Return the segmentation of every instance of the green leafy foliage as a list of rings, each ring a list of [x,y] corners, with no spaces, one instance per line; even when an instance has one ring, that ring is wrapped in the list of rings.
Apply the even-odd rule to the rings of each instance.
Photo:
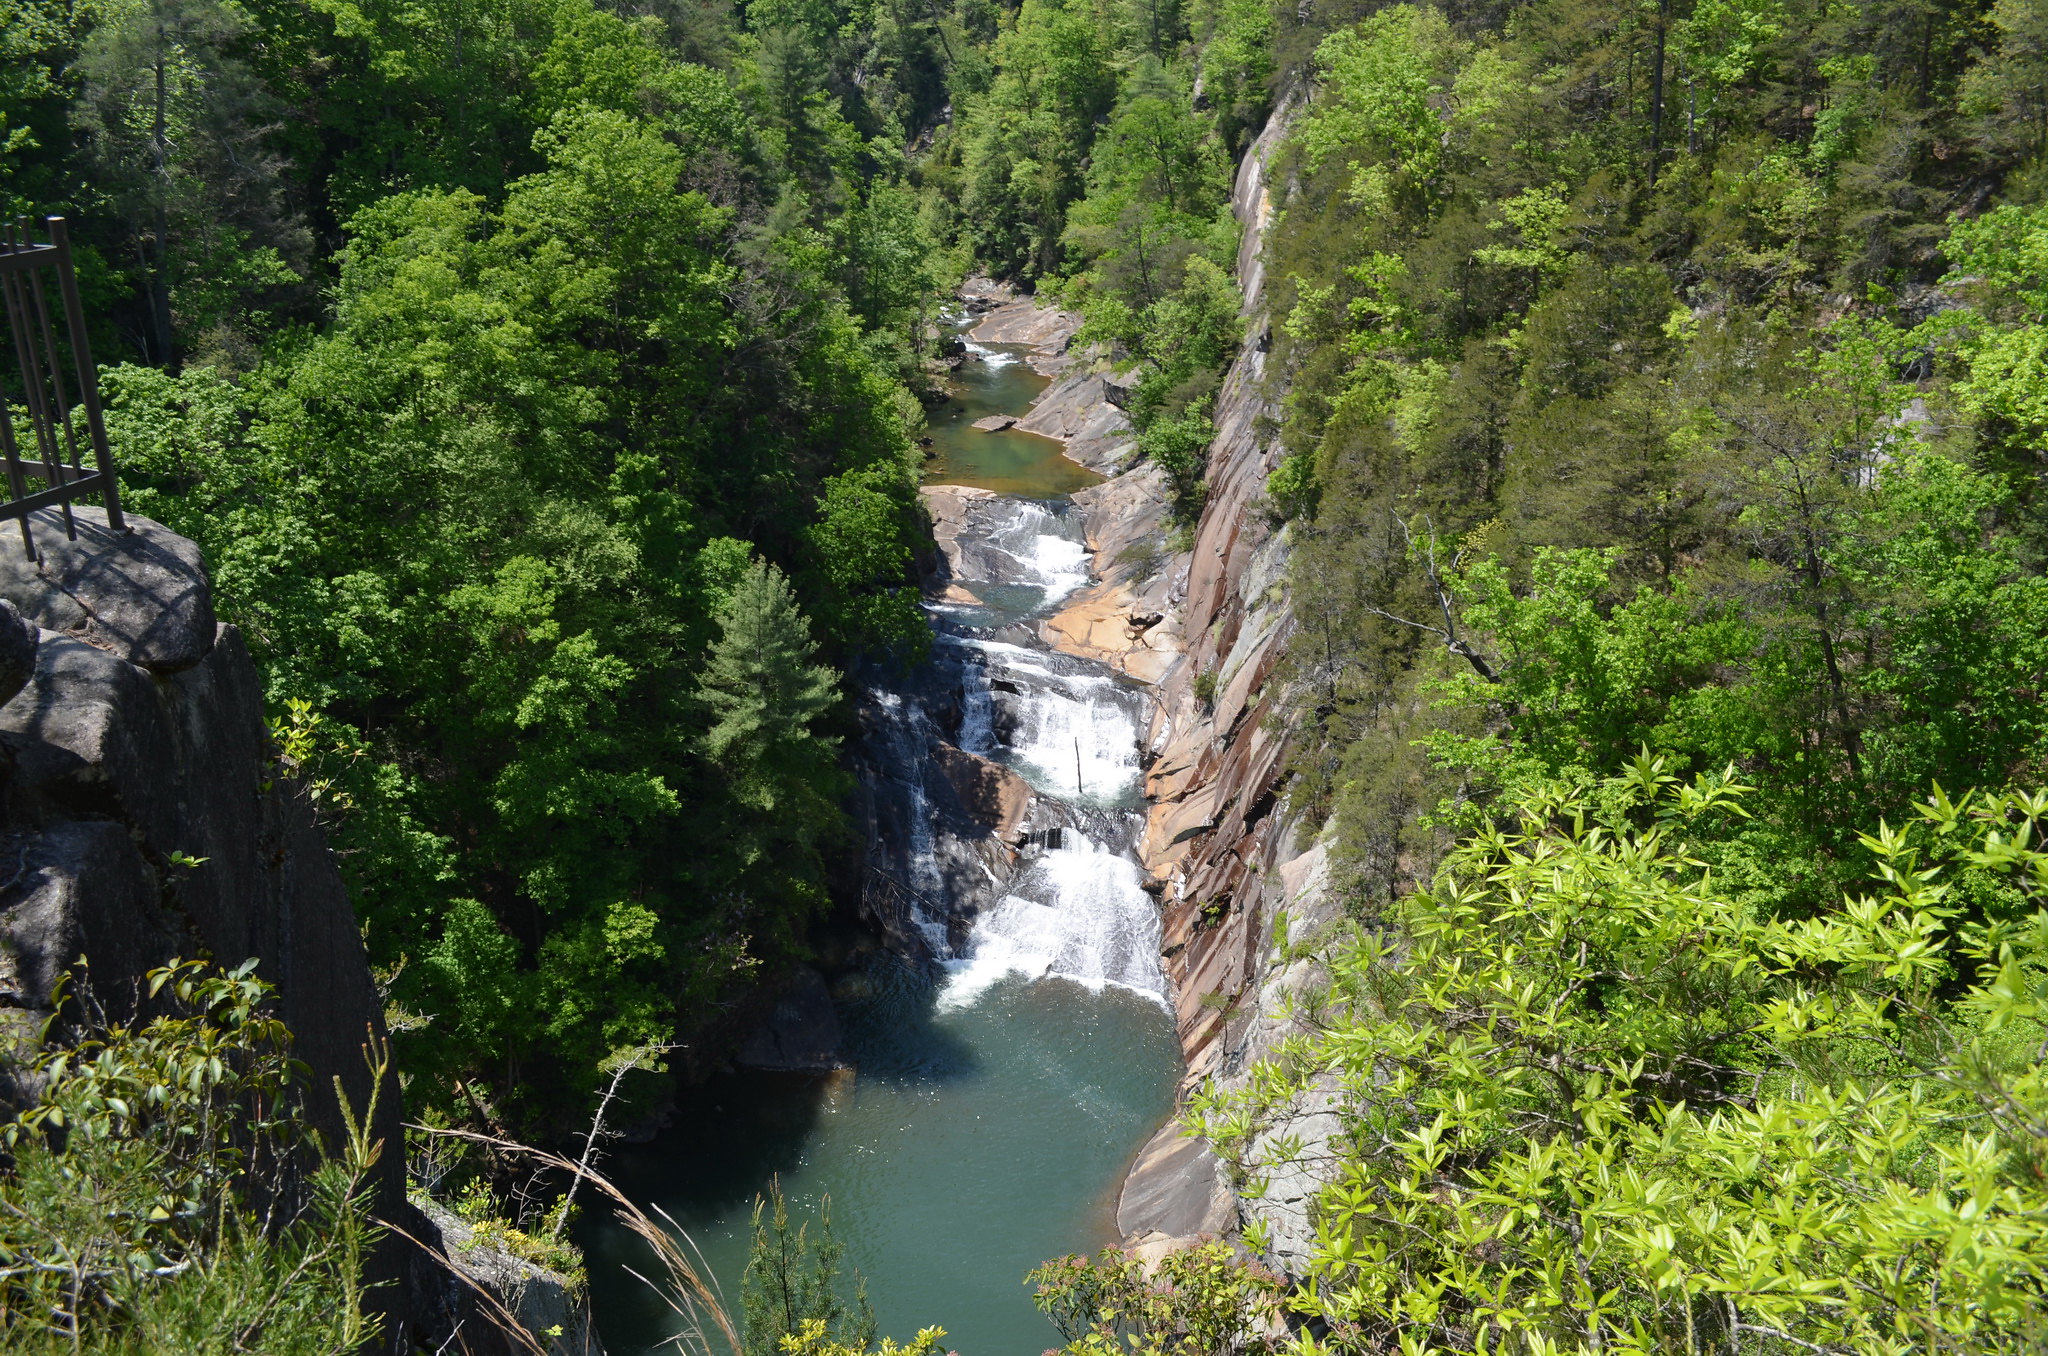
[[[1733,900],[1689,845],[1696,829],[1745,810],[1746,790],[1719,776],[1681,782],[1648,756],[1628,774],[1588,787],[1528,787],[1501,824],[1471,835],[1447,859],[1435,884],[1401,904],[1395,933],[1360,929],[1323,952],[1330,984],[1293,1013],[1303,1026],[1239,1094],[1204,1096],[1194,1117],[1253,1174],[1300,1149],[1256,1134],[1266,1117],[1316,1089],[1340,1110],[1335,1166],[1317,1196],[1313,1257],[1290,1303],[1325,1331],[1301,1349],[1668,1351],[1762,1344],[1850,1351],[2024,1351],[2040,1341],[2042,1069],[2048,859],[2037,848],[2041,799],[2021,794],[1926,799],[1898,829],[1879,825],[1865,838],[1877,875],[1823,919],[1769,922]]]
[[[1153,1267],[1113,1247],[1094,1260],[1072,1255],[1043,1264],[1026,1278],[1034,1288],[1034,1301],[1076,1353],[1138,1352],[1145,1356],[1216,1356],[1250,1350],[1271,1350],[1276,1345],[1269,1336],[1281,1320],[1284,1287],[1278,1274],[1245,1260],[1227,1243],[1206,1243],[1169,1252]]]
[[[879,1346],[857,1345],[831,1338],[824,1320],[805,1320],[801,1330],[783,1338],[779,1350],[787,1356],[934,1356],[943,1350],[944,1329],[936,1327],[922,1329],[911,1343],[899,1346],[892,1338],[883,1338]]]
[[[269,1010],[270,993],[250,962],[227,971],[185,961],[151,972],[147,990],[157,1014],[141,1025],[96,1020],[69,1044],[54,1044],[35,1061],[42,1093],[0,1129],[0,1317],[9,1350],[28,1352],[351,1351],[376,1338],[376,1322],[363,1313],[362,1267],[376,1236],[369,1220],[366,1181],[382,1147],[365,1136],[373,1108],[341,1108],[351,1135],[332,1149],[314,1142],[301,1119],[307,1098],[336,1093],[303,1086],[304,1067],[290,1057],[290,1034]]]
[[[1208,491],[1205,477],[1208,449],[1216,434],[1204,402],[1173,418],[1155,421],[1141,434],[1138,443],[1140,454],[1164,470],[1172,500],[1173,518],[1184,527],[1197,522]]]
[[[96,343],[150,361],[105,372],[108,421],[133,507],[195,537],[207,551],[222,615],[240,627],[265,675],[290,772],[312,785],[347,871],[419,1104],[468,1107],[467,1087],[528,1128],[569,1120],[613,1050],[667,1042],[706,1021],[736,986],[801,954],[839,829],[839,673],[857,658],[915,658],[929,637],[912,582],[921,524],[911,430],[938,274],[901,145],[946,105],[952,22],[905,6],[767,8],[747,19],[623,17],[581,0],[414,7],[349,2],[301,7],[166,0],[166,4],[29,12],[9,28],[0,97],[11,193],[35,186],[54,209],[82,174],[98,196],[74,196],[88,288],[114,325]],[[735,624],[768,644],[748,673]],[[77,131],[46,135],[52,107]]]
[[[1683,754],[1690,774],[1734,763],[1758,789],[1759,813],[1711,853],[1761,907],[1819,910],[1868,862],[1856,836],[1871,811],[1896,814],[1929,783],[1994,787],[2037,777],[2043,750],[2032,717],[2040,560],[2039,259],[2027,20],[1993,4],[1929,13],[1914,37],[1900,15],[1794,3],[1673,5],[1624,13],[1553,0],[1516,17],[1422,5],[1277,20],[1275,49],[1312,87],[1277,173],[1297,186],[1267,246],[1285,456],[1267,491],[1272,512],[1299,524],[1292,585],[1303,631],[1290,656],[1299,699],[1298,798],[1335,819],[1349,892],[1373,909],[1425,878],[1456,824],[1474,825],[1521,775],[1612,775],[1645,744]],[[1950,221],[1935,204],[1969,173],[2006,186],[2015,201]],[[1969,147],[1969,172],[1908,150],[1930,134]]]

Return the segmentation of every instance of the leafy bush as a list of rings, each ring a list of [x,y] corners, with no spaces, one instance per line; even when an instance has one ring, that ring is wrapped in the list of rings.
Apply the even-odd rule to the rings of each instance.
[[[252,960],[224,973],[197,962],[177,962],[149,974],[148,995],[163,1011],[139,1027],[99,1019],[74,1044],[53,1047],[34,1061],[42,1095],[0,1130],[0,1323],[8,1351],[184,1353],[221,1351],[352,1353],[376,1336],[376,1322],[363,1311],[362,1267],[377,1234],[368,1217],[367,1180],[383,1146],[367,1137],[374,1108],[342,1108],[350,1136],[331,1151],[306,1131],[302,1112],[311,1090]]]
[[[1206,476],[1208,452],[1216,433],[1204,403],[1175,417],[1155,421],[1138,436],[1139,454],[1159,466],[1166,475],[1174,524],[1187,528],[1198,522],[1208,491]]]
[[[1316,1088],[1340,1109],[1334,1168],[1316,1197],[1313,1253],[1290,1306],[1317,1321],[1303,1349],[1446,1351],[2033,1351],[2048,1335],[2041,1296],[2048,1211],[2048,1081],[2040,1062],[2048,1021],[2048,854],[2034,846],[2048,821],[2048,797],[2011,793],[1924,800],[1906,824],[1867,833],[1877,879],[1823,918],[1774,922],[1733,903],[1687,845],[1715,817],[1740,814],[1747,789],[1720,775],[1681,784],[1649,756],[1596,787],[1524,788],[1504,823],[1471,834],[1385,928],[1357,930],[1325,954],[1329,985],[1297,1006],[1303,1025],[1238,1093],[1205,1092],[1193,1117],[1259,1184],[1262,1165],[1299,1156],[1298,1138],[1257,1139],[1266,1119]]]
[[[1050,1261],[1031,1272],[1026,1282],[1034,1286],[1034,1302],[1067,1340],[1069,1352],[1100,1356],[1123,1352],[1136,1356],[1230,1356],[1239,1351],[1272,1349],[1271,1335],[1280,1320],[1283,1280],[1269,1269],[1245,1262],[1228,1243],[1212,1242],[1170,1252],[1153,1266],[1111,1247],[1093,1261],[1076,1255]]]

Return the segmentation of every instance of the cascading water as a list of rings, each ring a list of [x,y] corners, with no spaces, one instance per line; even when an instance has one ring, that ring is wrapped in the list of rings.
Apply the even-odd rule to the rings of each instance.
[[[1156,910],[1140,885],[1140,868],[1123,854],[1098,846],[1080,832],[1069,829],[1060,844],[1033,860],[1006,896],[977,919],[962,958],[955,960],[940,1002],[951,1007],[971,1003],[1004,977],[1063,978],[1095,988],[1110,984],[1156,999],[1163,998],[1165,983],[1158,957],[1160,930]]]
[[[948,1346],[978,1356],[1037,1356],[1059,1338],[1033,1307],[1022,1276],[1041,1261],[1114,1242],[1114,1190],[1133,1154],[1170,1111],[1180,1066],[1158,958],[1158,918],[1130,849],[1139,828],[1143,691],[1097,664],[1048,650],[1035,624],[1088,580],[1088,557],[1076,517],[1058,497],[1095,479],[1043,438],[970,429],[985,413],[1016,413],[1042,384],[1012,350],[986,349],[961,371],[957,404],[933,415],[941,479],[986,488],[958,545],[955,600],[929,604],[935,640],[930,660],[911,672],[862,674],[855,753],[867,847],[862,907],[898,954],[826,965],[852,1071],[830,1077],[741,1071],[719,1076],[685,1096],[674,1124],[648,1145],[624,1148],[606,1166],[631,1196],[664,1209],[689,1231],[731,1309],[738,1310],[755,1199],[777,1177],[795,1212],[815,1212],[829,1195],[833,1229],[865,1281],[882,1331],[898,1337],[943,1324]],[[622,1228],[598,1225],[583,1230],[601,1336],[615,1356],[666,1350],[678,1323],[632,1276],[649,1262]],[[992,827],[991,782],[1022,821]]]
[[[898,698],[899,709],[945,706],[952,713],[955,746],[1016,771],[1034,791],[1033,823],[1047,826],[1031,836],[1023,860],[1010,862],[1007,885],[986,870],[982,882],[963,872],[968,890],[920,889],[912,908],[920,934],[958,938],[931,953],[950,976],[940,1001],[953,1006],[970,1003],[1003,976],[1067,979],[1096,989],[1111,984],[1163,1001],[1166,988],[1158,960],[1159,926],[1153,902],[1141,887],[1142,871],[1128,851],[1141,801],[1139,735],[1145,700],[1139,691],[1098,663],[1051,651],[1029,624],[1086,581],[1086,552],[1071,517],[1054,504],[998,498],[981,504],[958,541],[958,582],[984,599],[1003,586],[1026,593],[1010,606],[954,604],[933,608],[939,681]],[[948,873],[936,857],[904,863],[920,880],[943,880]],[[945,722],[925,715],[926,728],[936,732]],[[956,922],[965,914],[973,918],[963,937]]]

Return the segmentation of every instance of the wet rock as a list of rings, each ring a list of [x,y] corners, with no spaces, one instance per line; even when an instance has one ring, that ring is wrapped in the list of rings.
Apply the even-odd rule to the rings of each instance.
[[[826,982],[816,970],[804,966],[796,971],[764,1023],[740,1046],[734,1062],[741,1067],[772,1071],[823,1072],[840,1067],[841,1030]]]
[[[1191,1240],[1199,1236],[1217,1237],[1235,1227],[1239,1206],[1222,1165],[1205,1140],[1185,1135],[1177,1123],[1170,1123],[1155,1134],[1139,1154],[1124,1182],[1117,1209],[1117,1228],[1127,1242],[1155,1235],[1177,1240]]]
[[[77,539],[68,538],[57,509],[39,510],[29,516],[41,560],[31,562],[15,544],[0,544],[0,597],[12,602],[25,617],[47,630],[69,634],[155,673],[175,673],[194,666],[212,650],[216,626],[209,579],[198,546],[148,519],[128,514],[126,535],[109,530],[102,509],[81,505],[73,507]]]
[[[1032,790],[1020,775],[990,760],[942,742],[934,747],[935,762],[972,818],[1005,840],[1013,840],[1031,804]]]
[[[984,417],[973,422],[970,427],[980,431],[991,432],[1007,430],[1019,422],[1015,415],[997,414]]]
[[[972,487],[952,485],[935,485],[921,487],[920,496],[931,521],[934,541],[939,550],[939,576],[940,580],[957,579],[967,574],[962,555],[962,534],[968,531],[977,513],[984,510],[998,498],[992,491]]]

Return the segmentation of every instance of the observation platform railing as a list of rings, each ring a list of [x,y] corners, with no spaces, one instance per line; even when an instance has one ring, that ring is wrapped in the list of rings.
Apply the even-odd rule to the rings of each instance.
[[[46,218],[47,243],[35,243],[28,218],[0,225],[0,293],[19,376],[19,388],[0,380],[0,459],[4,464],[9,499],[0,506],[0,521],[17,520],[28,559],[39,559],[29,515],[49,506],[60,506],[67,535],[76,540],[71,504],[83,495],[100,494],[110,530],[126,533],[119,494],[64,218]],[[25,448],[17,433],[14,407],[25,408],[32,449]],[[65,342],[60,348],[49,295],[54,290],[62,316]],[[89,471],[82,463],[82,449],[89,442],[93,465]],[[43,481],[44,489],[29,490],[30,479]],[[66,381],[64,357],[68,356],[71,377]]]

